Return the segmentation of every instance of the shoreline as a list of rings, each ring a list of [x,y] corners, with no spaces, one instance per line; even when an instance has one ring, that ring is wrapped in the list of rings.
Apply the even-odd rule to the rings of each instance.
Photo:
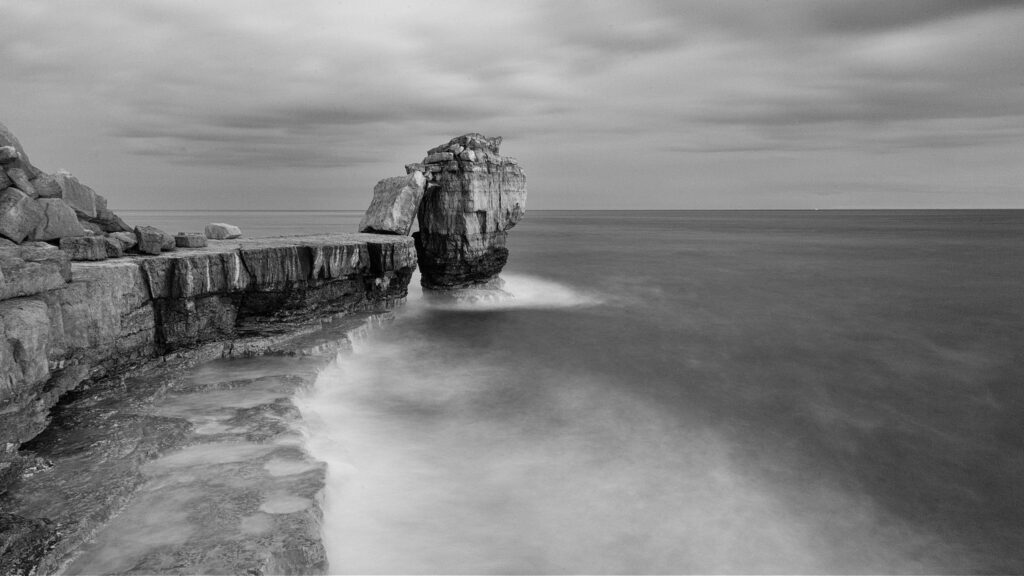
[[[50,574],[62,569],[94,534],[101,534],[147,485],[143,469],[166,457],[169,451],[205,442],[188,418],[166,418],[146,411],[181,388],[180,377],[202,363],[231,358],[305,358],[308,365],[327,363],[345,342],[345,334],[403,303],[416,261],[411,238],[366,233],[217,241],[204,249],[181,249],[156,256],[135,256],[93,263],[67,262],[59,251],[41,248],[44,257],[32,263],[46,265],[45,281],[27,288],[0,303],[7,338],[17,344],[20,379],[0,401],[7,418],[0,430],[7,447],[0,461],[0,533],[0,574]],[[319,532],[321,478],[313,470],[302,483],[311,506],[283,515],[291,518],[288,529],[270,531],[296,537],[268,541],[235,558],[243,567],[215,563],[204,571],[310,573],[325,570]],[[220,438],[256,436],[269,415],[288,421],[287,397],[314,380],[283,379],[268,405],[256,405],[236,422],[239,429]],[[246,538],[233,538],[234,544],[259,541],[269,520],[264,517]],[[275,429],[265,440],[290,435],[288,426]],[[142,571],[173,571],[182,569],[153,564]],[[239,384],[231,395],[244,398],[246,386]],[[196,561],[188,553],[175,563]]]

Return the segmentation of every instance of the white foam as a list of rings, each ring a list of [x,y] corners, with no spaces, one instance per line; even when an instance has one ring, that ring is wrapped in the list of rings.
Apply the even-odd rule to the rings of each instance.
[[[603,303],[605,299],[595,292],[581,290],[574,287],[551,280],[534,276],[519,274],[503,274],[499,277],[505,282],[500,289],[494,288],[467,289],[456,293],[452,298],[439,298],[423,297],[421,290],[410,290],[410,299],[418,300],[421,305],[434,309],[449,309],[465,311],[486,311],[516,309],[552,309],[594,306]],[[418,289],[418,275],[411,281]]]

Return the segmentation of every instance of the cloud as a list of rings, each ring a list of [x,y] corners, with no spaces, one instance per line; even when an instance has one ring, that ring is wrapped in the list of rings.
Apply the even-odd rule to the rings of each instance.
[[[31,3],[0,0],[6,28],[22,31],[0,45],[7,83],[0,95],[33,126],[39,117],[60,117],[73,131],[76,115],[92,117],[108,152],[210,167],[312,169],[371,167],[389,157],[412,161],[427,148],[465,130],[502,134],[528,152],[547,147],[579,164],[572,169],[593,174],[596,186],[615,164],[648,165],[639,155],[654,151],[675,161],[682,156],[752,155],[795,150],[939,150],[968,146],[1013,147],[1016,131],[997,128],[1024,123],[1024,36],[1024,6],[1014,2],[777,0],[768,5],[762,1],[532,2],[454,1],[441,4],[312,0],[297,7],[269,1],[142,0],[129,3],[62,1]]]

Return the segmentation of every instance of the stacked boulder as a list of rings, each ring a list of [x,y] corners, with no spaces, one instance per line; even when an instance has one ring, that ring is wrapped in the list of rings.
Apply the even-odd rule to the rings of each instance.
[[[44,173],[32,164],[22,145],[6,126],[0,123],[0,244],[12,245],[27,242],[42,241],[66,244],[71,255],[80,254],[85,259],[96,259],[109,243],[104,239],[109,233],[128,232],[132,230],[122,219],[108,209],[106,199],[64,170],[51,174]]]
[[[480,134],[472,133],[452,139],[447,143],[430,150],[422,163],[406,166],[407,171],[421,171],[427,175],[426,189],[418,210],[419,231],[414,235],[423,287],[433,289],[457,289],[488,283],[497,277],[508,259],[506,244],[507,232],[524,216],[527,192],[525,175],[515,159],[499,155],[501,137],[488,138]]]

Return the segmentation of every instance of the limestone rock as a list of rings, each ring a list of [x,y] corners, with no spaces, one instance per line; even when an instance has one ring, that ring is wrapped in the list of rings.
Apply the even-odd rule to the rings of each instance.
[[[65,237],[60,239],[60,249],[66,252],[71,260],[76,261],[91,261],[104,260],[108,257],[107,252],[107,238],[100,236],[81,236],[79,237]]]
[[[14,148],[17,153],[17,158],[6,163],[8,167],[16,167],[24,170],[28,174],[29,178],[34,178],[41,172],[32,165],[27,154],[21,144],[18,140],[3,123],[0,123],[0,148],[10,147]]]
[[[116,239],[108,237],[98,237],[104,240],[106,252],[108,258],[121,258],[124,254],[124,249],[121,243]]]
[[[0,146],[0,165],[12,163],[20,158],[20,156],[16,148],[10,145],[3,146]]]
[[[37,195],[41,198],[57,198],[61,196],[62,190],[58,182],[53,176],[42,173],[31,181]]]
[[[37,201],[31,198],[21,190],[10,187],[0,192],[0,234],[15,242],[21,242],[35,230],[44,217],[43,209]]]
[[[490,138],[474,133],[454,138],[448,143],[430,150],[425,161],[427,170],[435,172],[435,180],[428,185],[418,212],[419,231],[414,235],[424,287],[438,289],[462,288],[488,282],[499,273],[507,261],[508,253],[506,246],[507,231],[516,225],[525,212],[526,194],[525,174],[516,161],[499,155],[500,138]],[[447,159],[461,146],[460,160]]]
[[[174,237],[175,243],[177,247],[192,248],[207,247],[207,239],[205,235],[200,233],[192,233],[178,232]]]
[[[27,243],[20,246],[0,246],[0,300],[32,295],[60,288],[71,280],[71,269],[69,259],[66,253],[53,246],[43,243]]]
[[[24,393],[26,389],[43,383],[49,377],[49,364],[50,325],[46,303],[30,298],[18,298],[0,302],[0,405]]]
[[[31,237],[36,240],[54,240],[67,237],[85,236],[85,231],[79,222],[74,211],[59,198],[41,198],[37,200],[43,210],[43,217],[33,232]]]
[[[73,208],[80,217],[93,218],[97,217],[96,194],[94,190],[80,182],[75,176],[64,170],[57,171],[53,176],[61,190],[61,197],[67,204]]]
[[[164,250],[169,250],[174,248],[174,238],[170,235],[162,230],[151,226],[136,226],[135,232],[137,243],[136,248],[140,253],[155,255]]]
[[[137,246],[137,239],[134,232],[115,232],[109,234],[108,238],[115,240],[120,244],[123,251],[126,251]]]
[[[371,203],[359,225],[359,232],[364,232],[408,235],[410,231],[423,195],[426,180],[422,172],[414,171],[410,175],[383,179],[375,186]]]
[[[21,190],[31,197],[37,197],[38,195],[26,172],[22,168],[12,167],[6,170],[7,175],[17,188]]]
[[[86,220],[93,224],[105,233],[122,232],[132,232],[133,228],[126,223],[123,219],[105,207],[99,207],[101,202],[97,202],[97,216]],[[105,204],[105,199],[101,196],[97,195],[97,200],[104,200],[103,204]]]
[[[212,223],[205,226],[205,234],[207,238],[216,240],[231,239],[241,237],[241,230],[236,226],[224,223]]]
[[[88,219],[83,218],[79,216],[78,220],[80,225],[81,225],[88,235],[94,235],[101,236],[105,234],[105,232],[101,226],[93,222]]]

